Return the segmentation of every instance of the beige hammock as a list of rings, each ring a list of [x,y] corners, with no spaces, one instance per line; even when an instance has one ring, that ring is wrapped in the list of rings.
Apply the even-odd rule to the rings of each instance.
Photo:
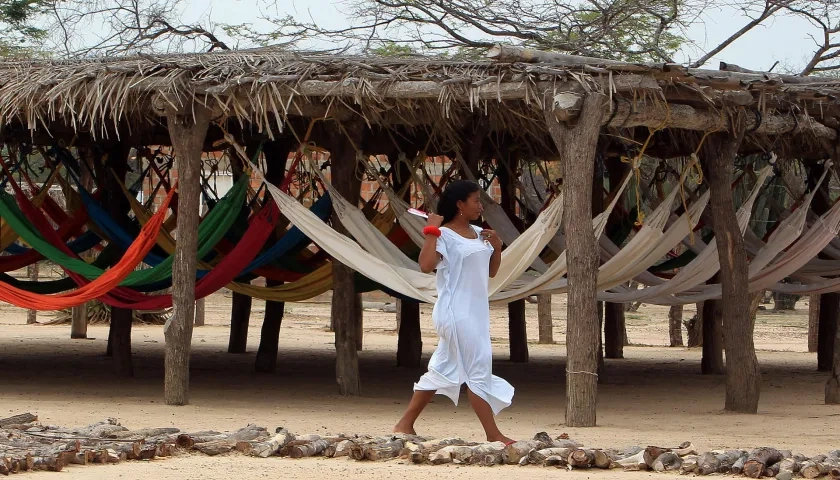
[[[666,297],[675,293],[687,291],[705,282],[714,276],[720,268],[716,241],[714,238],[689,264],[684,267],[672,278],[658,285],[646,287],[638,290],[626,289],[621,292],[601,292],[598,299],[615,303],[622,303],[640,301],[668,304],[672,301]],[[751,215],[753,205],[765,181],[772,172],[772,166],[767,166],[759,174],[758,179],[747,200],[738,210],[736,214],[739,227],[742,234],[746,231]]]

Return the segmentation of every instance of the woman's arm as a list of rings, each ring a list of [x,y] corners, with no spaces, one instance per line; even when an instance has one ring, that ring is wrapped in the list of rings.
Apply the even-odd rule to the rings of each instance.
[[[418,263],[420,268],[423,273],[430,273],[435,270],[439,261],[439,255],[437,251],[437,244],[438,238],[437,236],[430,234],[425,235],[425,240],[418,258]],[[443,219],[441,216],[434,214],[429,214],[427,222],[427,226],[436,227],[440,227]]]
[[[501,263],[502,241],[494,230],[485,229],[480,233],[492,246],[494,250],[490,260],[489,273],[490,278],[494,278],[498,272]]]

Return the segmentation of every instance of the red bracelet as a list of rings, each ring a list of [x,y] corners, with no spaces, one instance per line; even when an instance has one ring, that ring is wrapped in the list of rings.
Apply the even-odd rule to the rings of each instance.
[[[439,228],[434,226],[425,226],[423,229],[423,234],[426,235],[432,235],[436,237],[440,237],[441,236],[441,232]]]

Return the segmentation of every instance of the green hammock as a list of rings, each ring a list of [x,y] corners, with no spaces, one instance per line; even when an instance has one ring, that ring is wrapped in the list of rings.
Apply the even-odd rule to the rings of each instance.
[[[94,264],[90,264],[80,259],[69,256],[44,239],[38,230],[28,221],[11,195],[5,192],[0,192],[0,215],[22,239],[46,258],[66,269],[79,274],[91,280],[99,277],[105,271]],[[198,228],[198,258],[204,258],[226,233],[236,219],[236,213],[244,201],[247,193],[248,177],[243,176],[207,215]],[[159,264],[151,268],[132,272],[119,286],[131,287],[156,283],[167,280],[171,277],[174,255],[170,255]]]

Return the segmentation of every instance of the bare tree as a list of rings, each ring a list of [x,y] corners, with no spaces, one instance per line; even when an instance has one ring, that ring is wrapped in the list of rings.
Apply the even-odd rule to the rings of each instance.
[[[785,9],[791,14],[803,17],[820,30],[819,35],[810,35],[816,46],[811,58],[799,74],[804,75],[834,73],[840,73],[840,0],[793,0]]]
[[[143,51],[160,51],[167,52],[229,50],[229,46],[216,35],[215,26],[207,19],[197,23],[182,23],[184,0],[52,0],[48,10],[47,21],[57,53],[69,57],[79,57],[95,55],[120,55],[133,54]]]

